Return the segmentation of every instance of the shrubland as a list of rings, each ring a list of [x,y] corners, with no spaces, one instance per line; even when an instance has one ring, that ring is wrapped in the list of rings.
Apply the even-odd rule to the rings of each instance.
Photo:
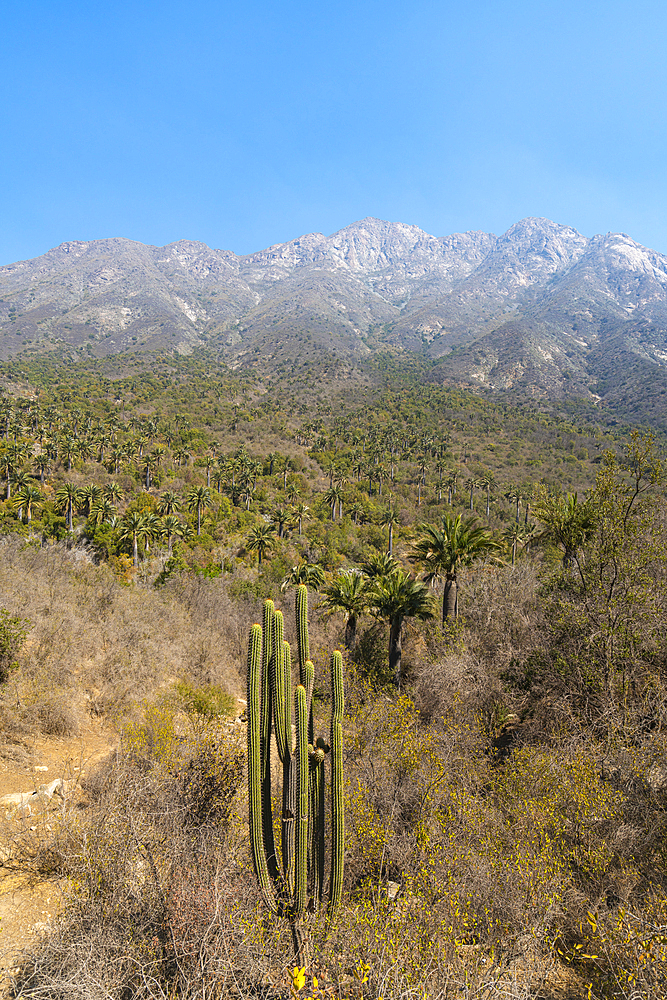
[[[116,381],[99,370],[50,372],[10,370],[0,422],[6,493],[0,512],[0,653],[5,663],[0,697],[4,752],[11,753],[28,732],[72,733],[94,712],[120,732],[120,751],[86,778],[81,805],[66,805],[53,829],[12,834],[7,870],[66,883],[67,901],[57,922],[24,956],[11,989],[17,997],[256,996],[369,998],[428,997],[663,997],[667,990],[667,773],[665,483],[659,440],[577,415],[499,406],[457,390],[423,389],[388,366],[346,410],[337,386],[311,403],[309,384],[245,384],[207,359],[162,359],[142,373],[135,359]],[[314,703],[318,725],[328,719],[327,663],[331,649],[343,649],[345,673],[344,757],[346,818],[344,893],[333,928],[311,916],[309,961],[296,969],[289,925],[266,910],[248,856],[243,707],[247,634],[268,596],[285,614],[287,638],[293,642],[294,584],[310,586],[310,648],[316,671]],[[458,616],[442,597],[454,571],[423,540],[471,517],[493,544],[455,562]],[[393,629],[400,638],[399,670],[389,641]],[[28,485],[42,492],[28,516]]]

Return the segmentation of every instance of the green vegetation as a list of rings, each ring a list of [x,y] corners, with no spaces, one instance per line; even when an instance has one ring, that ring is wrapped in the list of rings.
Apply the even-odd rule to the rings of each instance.
[[[5,751],[37,733],[73,734],[93,712],[123,733],[120,753],[87,781],[83,808],[70,805],[36,838],[15,834],[6,870],[39,879],[47,872],[71,887],[62,919],[22,957],[14,993],[27,997],[277,996],[362,999],[568,996],[604,1000],[663,997],[667,971],[667,658],[667,507],[663,441],[642,429],[612,425],[593,407],[532,402],[511,405],[426,383],[423,362],[378,358],[354,386],[331,360],[261,379],[241,379],[203,351],[188,357],[124,357],[117,378],[109,361],[60,366],[44,357],[4,366],[0,406],[0,596],[3,663],[0,709]],[[267,637],[284,613],[284,640],[299,652],[294,746],[290,700],[280,716],[280,772],[291,760],[286,787],[269,771]],[[319,784],[307,784],[302,769],[322,751],[312,733],[334,715],[345,777],[333,779],[339,813],[345,805],[344,875],[339,821],[319,822]],[[337,660],[333,695],[303,673],[309,660],[321,677],[336,646],[344,649],[345,715]],[[251,741],[251,834],[243,770],[241,700],[247,696]],[[308,944],[294,973],[293,918],[307,918]],[[266,599],[271,603],[251,648],[251,684],[246,691],[248,628]],[[327,881],[334,886],[335,922],[311,904]],[[282,787],[312,802],[306,811],[283,808]],[[293,849],[282,822],[307,829]],[[321,869],[322,829],[330,858]],[[304,583],[310,587],[310,613],[303,606]],[[284,692],[292,676],[284,659]]]
[[[309,957],[309,941],[305,921],[306,913],[319,908],[324,897],[325,855],[325,758],[330,753],[331,821],[331,857],[327,915],[329,926],[333,923],[341,901],[344,854],[343,740],[343,669],[341,653],[331,654],[331,704],[330,743],[314,735],[313,693],[315,673],[309,655],[306,587],[301,583],[296,592],[296,627],[300,680],[294,695],[294,727],[292,723],[292,669],[290,645],[283,640],[283,617],[270,600],[265,602],[263,624],[251,626],[248,651],[248,783],[250,839],[254,870],[269,910],[288,918],[293,935],[295,959],[299,964]],[[271,736],[275,726],[275,743],[282,766],[282,797],[280,852],[276,851],[272,805]]]

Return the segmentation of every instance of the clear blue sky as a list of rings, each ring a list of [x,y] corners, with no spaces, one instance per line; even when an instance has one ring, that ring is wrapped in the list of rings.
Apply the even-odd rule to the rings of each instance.
[[[545,216],[585,233],[620,231],[667,254],[667,5],[657,0],[468,1],[342,0],[327,5],[293,0],[189,0],[109,0],[101,5],[70,0],[7,0],[3,6],[0,70],[0,264],[35,256],[66,240],[123,236],[158,246],[185,237],[244,254],[315,230],[329,234],[366,215],[414,224],[437,236],[474,228],[499,233],[524,216]]]

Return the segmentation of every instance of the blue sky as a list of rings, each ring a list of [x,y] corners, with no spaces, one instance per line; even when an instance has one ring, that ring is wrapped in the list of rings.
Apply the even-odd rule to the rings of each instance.
[[[651,0],[560,1],[474,0],[455,2],[341,0],[329,5],[279,0],[108,1],[97,8],[88,2],[8,0],[3,7],[0,71],[0,264],[33,257],[66,240],[122,236],[159,246],[185,237],[243,254],[317,230],[329,234],[366,215],[414,224],[435,235],[477,229],[500,233],[525,216],[545,216],[586,234],[619,230],[667,254],[667,5]]]

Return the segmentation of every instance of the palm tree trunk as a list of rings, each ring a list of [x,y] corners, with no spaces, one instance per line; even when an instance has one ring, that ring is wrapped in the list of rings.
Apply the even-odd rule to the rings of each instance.
[[[393,676],[394,684],[397,688],[400,688],[401,678],[401,669],[402,647],[401,639],[402,623],[402,617],[396,614],[391,620],[390,626],[389,645],[389,669]]]
[[[457,579],[455,574],[447,573],[444,589],[443,600],[442,622],[444,624],[447,618],[451,617],[456,618],[458,609],[457,604]]]
[[[356,643],[356,630],[357,624],[356,615],[350,614],[346,623],[345,634],[345,648],[349,650],[353,649]]]

